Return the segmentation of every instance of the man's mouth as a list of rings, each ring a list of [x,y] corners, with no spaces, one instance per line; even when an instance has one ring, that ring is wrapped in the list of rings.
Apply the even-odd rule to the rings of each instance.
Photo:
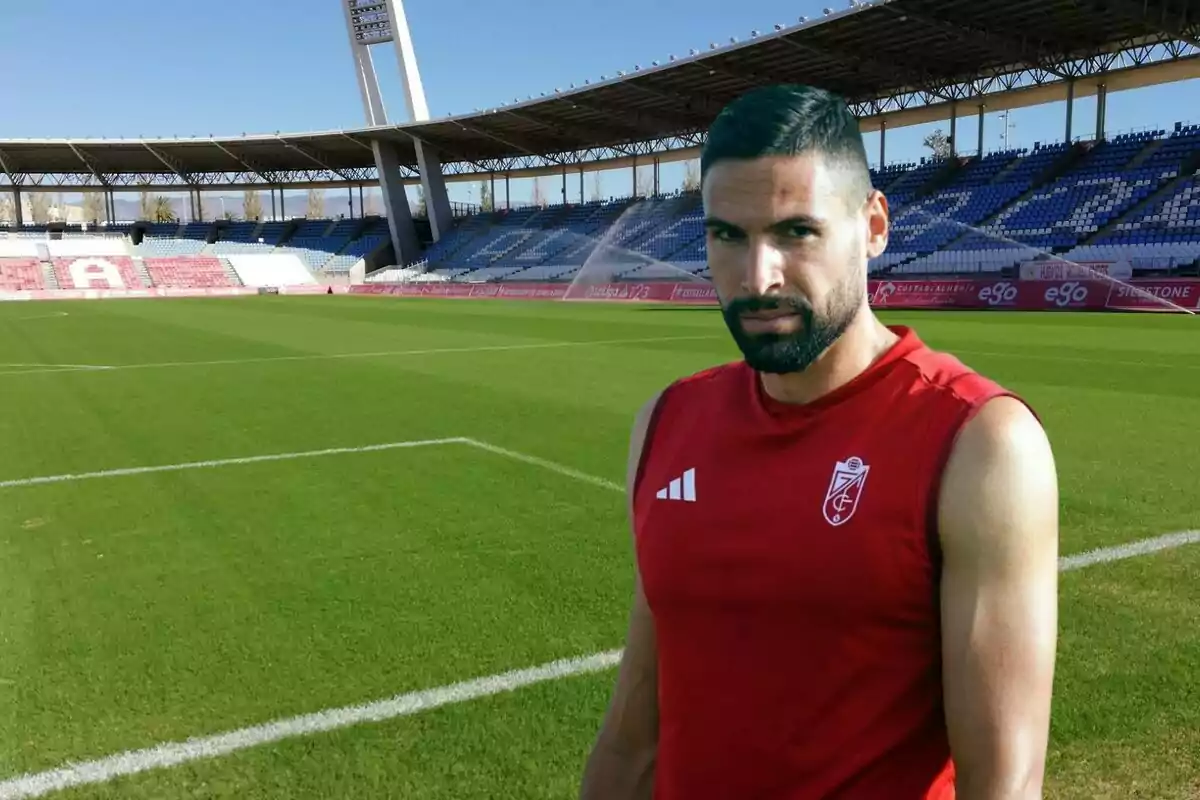
[[[745,312],[740,315],[743,329],[750,333],[784,333],[794,331],[801,327],[800,314],[789,309],[782,308],[776,309]]]

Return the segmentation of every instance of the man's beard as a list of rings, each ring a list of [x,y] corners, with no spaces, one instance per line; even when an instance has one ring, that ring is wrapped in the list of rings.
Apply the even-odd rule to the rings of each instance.
[[[818,316],[806,300],[793,296],[756,296],[736,298],[723,307],[724,319],[747,364],[756,371],[777,374],[801,372],[814,362],[840,338],[856,316],[858,303],[852,302],[847,287],[837,293],[826,316]],[[741,313],[778,310],[799,315],[801,325],[798,330],[786,334],[746,332],[742,324]]]

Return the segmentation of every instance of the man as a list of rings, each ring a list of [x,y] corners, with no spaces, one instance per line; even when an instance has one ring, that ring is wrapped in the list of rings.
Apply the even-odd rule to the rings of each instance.
[[[709,265],[727,325],[745,359],[676,381],[641,409],[633,429],[627,476],[637,567],[636,591],[615,691],[583,777],[583,800],[750,798],[873,800],[1007,800],[1041,797],[1057,634],[1057,480],[1051,450],[1036,416],[1013,394],[922,343],[910,328],[884,326],[867,305],[867,264],[888,245],[889,211],[885,196],[872,188],[858,124],[842,101],[814,87],[775,86],[754,91],[728,106],[712,125],[701,161]]]

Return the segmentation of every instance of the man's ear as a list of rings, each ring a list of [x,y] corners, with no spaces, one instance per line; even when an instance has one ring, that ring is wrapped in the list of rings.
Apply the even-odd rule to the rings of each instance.
[[[879,256],[886,250],[889,238],[890,224],[890,210],[886,196],[877,189],[873,189],[867,199],[864,209],[867,225],[868,234],[867,239],[867,252],[868,258],[875,258]]]

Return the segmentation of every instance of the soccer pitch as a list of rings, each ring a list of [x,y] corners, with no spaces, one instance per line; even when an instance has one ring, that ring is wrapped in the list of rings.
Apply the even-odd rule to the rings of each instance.
[[[633,581],[622,484],[631,415],[652,393],[679,376],[738,356],[715,309],[319,296],[208,300],[0,304],[0,694],[0,797],[37,796],[68,772],[76,786],[44,795],[67,798],[571,798],[610,690]],[[1200,330],[1195,319],[1176,316],[889,312],[886,317],[1022,393],[1042,415],[1055,448],[1061,480],[1063,556],[1200,527],[1195,459],[1200,403]],[[1183,546],[1063,573],[1059,653],[1047,797],[1192,799],[1200,795],[1200,545]],[[552,665],[515,691],[496,680],[429,694],[427,690],[595,653],[595,662]],[[175,765],[167,748],[156,763],[147,748],[235,732],[234,738],[203,740]],[[59,767],[93,762],[166,766],[126,775]],[[358,717],[312,715],[366,704]]]

